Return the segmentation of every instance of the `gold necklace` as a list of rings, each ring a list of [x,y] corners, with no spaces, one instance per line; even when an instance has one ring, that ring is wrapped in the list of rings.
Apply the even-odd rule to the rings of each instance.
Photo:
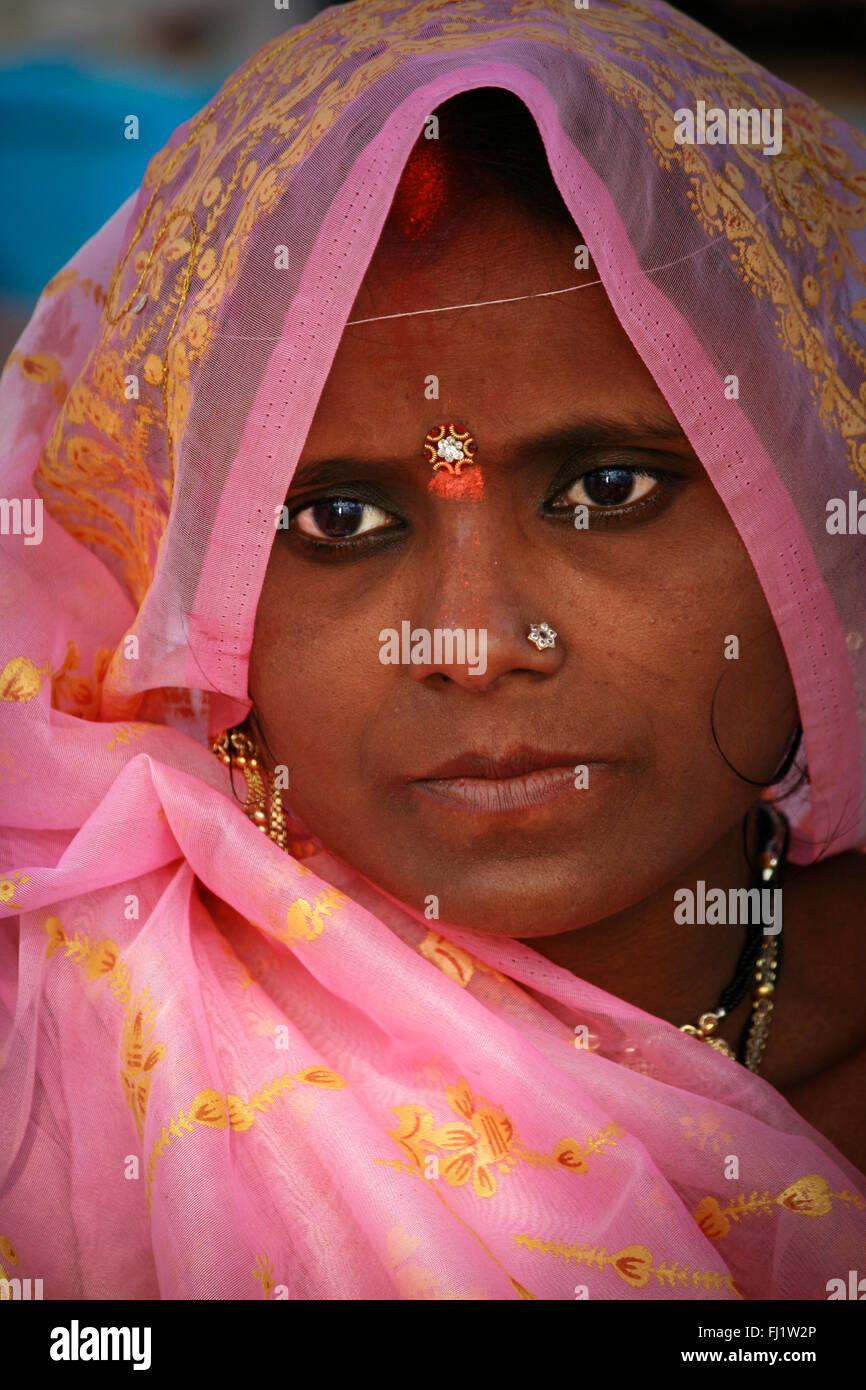
[[[702,1013],[695,1024],[681,1025],[680,1030],[700,1040],[730,1058],[741,1061],[749,1070],[757,1073],[767,1044],[774,1006],[773,998],[781,959],[777,935],[765,937],[760,923],[751,923],[733,980],[724,992],[716,1009]],[[778,885],[787,847],[789,833],[786,819],[775,807],[763,802],[760,809],[768,818],[770,827],[759,856],[760,876],[759,890]],[[740,1059],[730,1044],[716,1034],[719,1023],[737,1007],[746,993],[751,959],[757,951],[752,982],[754,989],[751,1014]]]

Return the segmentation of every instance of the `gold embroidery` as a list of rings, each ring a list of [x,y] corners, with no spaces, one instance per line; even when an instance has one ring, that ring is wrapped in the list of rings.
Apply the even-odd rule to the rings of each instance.
[[[71,938],[67,935],[59,918],[50,915],[45,922],[47,936],[46,959],[50,959],[58,949],[63,948],[67,959],[72,959],[84,969],[89,979],[94,980],[105,977],[109,988],[117,1000],[125,1006],[120,1045],[122,1066],[120,1075],[126,1101],[133,1115],[140,1139],[142,1138],[154,1068],[165,1055],[165,1044],[153,1042],[153,1024],[157,1009],[146,987],[134,1001],[132,996],[131,973],[115,942],[107,938],[93,945],[87,934],[75,932]]]
[[[287,941],[296,940],[314,940],[321,935],[325,928],[325,919],[340,911],[347,900],[347,896],[335,888],[327,888],[317,895],[312,906],[307,899],[297,899],[289,907],[286,914],[286,927],[278,934],[280,939]]]
[[[38,1300],[43,1299],[43,1278],[32,1279],[22,1275],[20,1271],[14,1276],[0,1262],[0,1281],[7,1281],[12,1287],[6,1289],[5,1294],[0,1294],[0,1302],[10,1299],[16,1300],[23,1297],[24,1300],[29,1300],[33,1297]],[[14,1266],[19,1266],[19,1256],[7,1237],[0,1235],[0,1256]]]
[[[0,1236],[0,1255],[11,1264],[17,1266],[19,1263],[19,1258],[14,1248],[6,1236]],[[0,1279],[9,1279],[9,1275],[1,1263],[0,1266]]]
[[[140,1138],[143,1138],[143,1129],[151,1083],[153,1069],[165,1055],[165,1044],[153,1042],[153,1021],[157,1010],[145,988],[139,997],[127,1009],[124,1020],[121,1045],[121,1055],[124,1063],[121,1075],[127,1102],[133,1114]]]
[[[146,1201],[149,1212],[151,1203],[151,1194],[156,1162],[174,1140],[194,1131],[196,1125],[211,1128],[243,1132],[251,1128],[256,1118],[255,1111],[265,1112],[282,1094],[294,1090],[296,1082],[332,1090],[345,1088],[348,1082],[331,1069],[313,1065],[293,1075],[286,1073],[263,1086],[246,1101],[231,1093],[224,1097],[214,1089],[205,1089],[196,1095],[186,1111],[182,1110],[162,1128],[159,1136],[154,1142],[148,1164],[146,1182]]]
[[[6,877],[0,879],[0,901],[15,909],[23,910],[24,905],[13,900],[15,892],[30,881],[30,876],[25,874],[20,870],[10,872]]]
[[[42,677],[51,676],[51,706],[79,717],[94,720],[98,718],[100,690],[113,654],[111,648],[99,647],[94,657],[93,678],[73,677],[68,674],[78,668],[80,659],[76,643],[68,638],[66,655],[60,669],[53,673],[51,663],[47,662],[38,669],[28,657],[21,656],[9,659],[0,674],[0,701],[27,703],[38,695],[42,687]]]
[[[95,304],[104,303],[106,297],[104,288],[90,278],[81,278],[75,270],[69,269],[60,272],[50,280],[43,290],[43,295],[50,296],[65,291],[76,285],[86,297],[92,297]]]
[[[0,701],[24,703],[33,699],[41,690],[43,676],[50,675],[50,662],[38,669],[28,657],[20,656],[8,660],[0,674]]]
[[[431,929],[418,947],[419,953],[434,964],[449,978],[464,988],[468,985],[476,970],[489,974],[501,982],[505,982],[506,978],[502,973],[494,969],[446,939],[443,935]]]
[[[186,301],[197,256],[198,230],[194,212],[185,208],[178,208],[165,218],[146,257],[137,282],[124,305],[113,319],[106,305],[106,322],[113,327],[129,315],[133,303],[137,300],[151,264],[171,224],[179,218],[188,218],[191,230],[191,241],[183,244],[188,255],[180,284],[170,298],[169,303],[177,302],[175,312],[168,329],[161,361],[160,381],[169,469],[167,488],[169,501],[173,495],[175,475],[175,421],[181,424],[187,415],[186,392],[181,380],[187,373],[183,351],[183,340],[173,343],[172,338],[178,319]],[[123,266],[135,241],[132,241],[123,262],[118,265],[109,290],[109,300],[113,299],[116,286]],[[170,385],[169,356],[173,352],[175,357],[176,373]],[[158,298],[158,287],[155,282],[151,289]]]
[[[704,1151],[708,1148],[718,1155],[722,1150],[721,1146],[733,1143],[733,1136],[721,1127],[721,1120],[715,1111],[705,1111],[697,1120],[690,1116],[680,1117],[679,1124],[687,1140],[695,1145],[698,1150]]]
[[[611,1268],[625,1282],[634,1288],[644,1288],[654,1275],[659,1285],[669,1288],[678,1287],[720,1291],[727,1286],[739,1299],[743,1298],[731,1275],[713,1271],[694,1270],[677,1262],[654,1265],[652,1253],[645,1246],[633,1244],[608,1255],[604,1246],[570,1244],[561,1240],[544,1241],[527,1235],[513,1233],[512,1237],[520,1246],[551,1255],[555,1258],[596,1268],[600,1271]]]
[[[31,353],[23,354],[13,350],[5,365],[10,366],[14,363],[18,364],[21,374],[29,381],[37,385],[50,385],[55,398],[61,406],[69,389],[62,378],[62,363],[56,358],[44,353]]]
[[[93,980],[112,972],[116,966],[119,954],[116,944],[107,938],[95,944],[91,943],[90,937],[84,933],[75,932],[72,937],[67,936],[59,918],[51,916],[46,919],[45,928],[49,939],[46,951],[46,958],[50,959],[59,947],[63,948],[67,959],[73,959],[78,964],[84,967],[89,978]]]
[[[6,1236],[0,1236],[0,1256],[14,1266],[19,1266],[19,1257],[11,1242]],[[0,1262],[0,1280],[12,1282],[13,1277],[16,1279],[16,1285],[21,1275],[13,1276],[4,1266]],[[23,1284],[26,1291],[23,1296],[29,1300],[30,1294],[31,1280],[25,1277]],[[36,1297],[42,1299],[42,1280],[38,1278],[35,1282],[37,1291]],[[6,1298],[14,1298],[18,1296],[18,1291],[7,1291],[5,1297],[0,1299],[0,1301],[6,1301]]]
[[[106,748],[110,750],[121,744],[131,744],[133,739],[137,739],[141,736],[133,724],[123,724],[115,725],[115,736],[106,744]]]
[[[267,1254],[263,1253],[256,1256],[256,1264],[253,1272],[255,1278],[260,1280],[263,1290],[263,1298],[267,1300],[274,1286],[273,1266]]]
[[[456,1085],[445,1089],[446,1101],[459,1120],[435,1128],[431,1110],[413,1103],[390,1108],[399,1120],[398,1128],[387,1132],[400,1146],[410,1161],[377,1158],[373,1161],[396,1167],[401,1171],[426,1173],[428,1159],[435,1158],[437,1176],[443,1177],[450,1186],[464,1186],[471,1177],[474,1193],[481,1198],[490,1198],[498,1191],[494,1170],[506,1176],[521,1160],[534,1168],[562,1169],[575,1173],[588,1172],[587,1154],[599,1154],[626,1132],[614,1121],[585,1140],[582,1147],[573,1137],[560,1140],[550,1154],[543,1154],[527,1147],[518,1136],[511,1120],[499,1106],[473,1093],[463,1077]]]
[[[831,1213],[833,1198],[860,1211],[866,1211],[866,1199],[844,1188],[838,1192],[830,1192],[827,1180],[819,1175],[811,1174],[797,1180],[774,1197],[767,1188],[761,1193],[754,1189],[748,1197],[743,1194],[733,1197],[722,1207],[715,1197],[707,1196],[700,1201],[693,1215],[704,1235],[711,1240],[722,1239],[730,1232],[732,1222],[736,1224],[752,1216],[772,1216],[776,1206],[804,1216],[816,1217]]]
[[[77,670],[80,664],[80,656],[75,641],[68,638],[66,655],[60,668],[52,677],[52,707],[85,719],[98,720],[101,688],[113,654],[112,648],[99,647],[94,657],[92,679],[70,675],[69,672]],[[70,449],[74,446],[71,440]]]

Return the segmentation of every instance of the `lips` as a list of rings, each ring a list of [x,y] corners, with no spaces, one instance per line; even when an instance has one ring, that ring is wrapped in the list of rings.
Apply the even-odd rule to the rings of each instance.
[[[606,770],[606,760],[564,751],[541,750],[523,747],[495,756],[479,753],[466,753],[440,764],[422,777],[408,780],[408,790],[428,803],[434,801],[453,809],[482,815],[524,814],[565,797],[585,795],[585,781],[576,781],[575,769],[585,766],[592,777]]]
[[[495,781],[521,777],[529,773],[549,768],[573,768],[579,765],[606,760],[597,758],[590,758],[570,751],[549,751],[530,748],[524,746],[496,756],[481,753],[467,752],[440,764],[426,772],[408,779],[412,781],[448,780],[465,778]]]

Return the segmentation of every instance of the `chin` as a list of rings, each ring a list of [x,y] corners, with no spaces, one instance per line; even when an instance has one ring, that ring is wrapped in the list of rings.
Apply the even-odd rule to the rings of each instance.
[[[378,883],[394,898],[411,908],[414,914],[424,911],[425,900],[430,893],[438,897],[438,918],[429,920],[430,928],[447,934],[448,926],[493,936],[519,938],[545,937],[588,925],[608,915],[611,909],[594,894],[592,900],[579,900],[573,890],[564,892],[561,886],[545,893],[545,883],[527,883],[525,877],[513,890],[503,885],[501,874],[495,889],[487,891],[477,883],[467,883],[465,890],[453,876],[446,885],[441,874],[414,877],[412,885],[391,885],[371,875],[371,881]]]
[[[584,914],[576,913],[572,904],[546,903],[539,898],[516,902],[511,899],[464,904],[455,909],[452,901],[443,901],[440,906],[441,923],[435,924],[446,935],[449,926],[492,936],[526,940],[551,936],[585,926],[607,915],[605,908],[587,909]]]

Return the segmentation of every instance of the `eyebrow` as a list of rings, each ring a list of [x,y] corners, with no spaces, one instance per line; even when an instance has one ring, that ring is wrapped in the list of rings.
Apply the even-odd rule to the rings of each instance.
[[[525,457],[591,449],[598,446],[611,447],[630,445],[646,440],[656,440],[688,442],[685,433],[673,417],[661,413],[656,415],[634,416],[619,419],[608,415],[585,417],[539,435],[524,436],[508,449],[515,461]],[[398,471],[404,475],[408,456],[404,453],[366,457],[343,455],[298,464],[291,486],[301,485],[305,488],[330,485],[345,480],[348,474],[370,467],[383,472]],[[418,439],[417,462],[424,462],[423,439]],[[480,463],[484,441],[477,441]],[[461,418],[459,425],[466,428]]]

